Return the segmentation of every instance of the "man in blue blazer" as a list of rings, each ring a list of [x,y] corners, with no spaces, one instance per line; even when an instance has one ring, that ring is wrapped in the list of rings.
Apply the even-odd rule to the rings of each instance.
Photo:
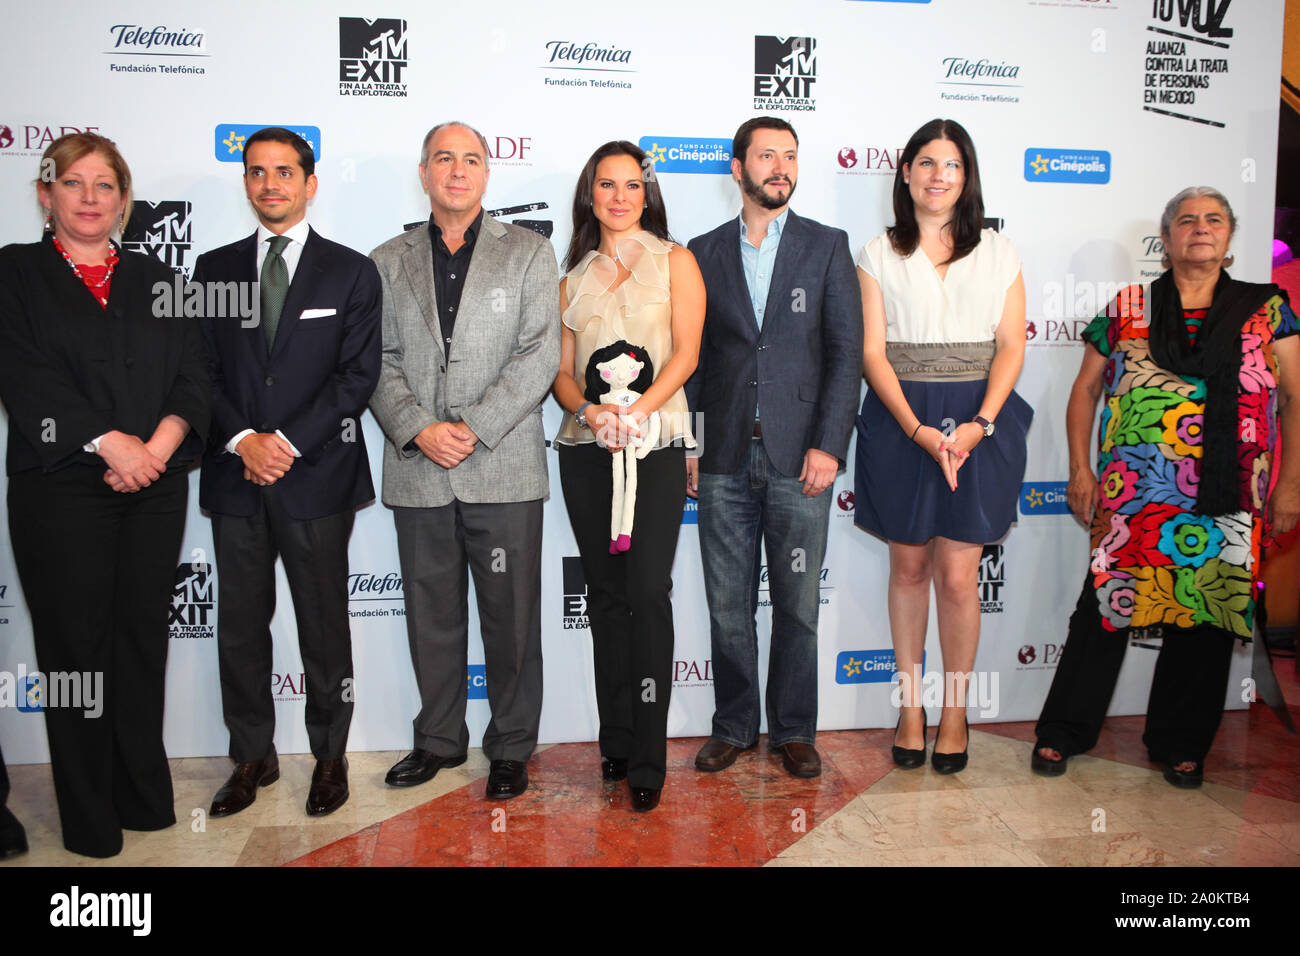
[[[212,802],[211,816],[228,816],[252,804],[258,788],[278,780],[271,679],[276,557],[282,558],[293,601],[306,685],[306,726],[316,765],[306,806],[309,815],[323,815],[341,807],[348,797],[345,750],[353,708],[351,643],[347,601],[348,545],[356,507],[375,498],[360,418],[378,381],[381,358],[381,285],[375,265],[365,256],[320,236],[306,223],[306,205],[317,189],[312,148],[294,132],[273,126],[249,136],[244,148],[244,186],[260,223],[254,235],[199,256],[193,278],[207,290],[219,283],[257,284],[259,311],[256,323],[241,315],[203,314],[202,325],[213,388],[213,423],[201,473],[200,504],[211,513],[218,572],[218,645],[224,717],[231,734],[230,755],[238,766]]]
[[[826,544],[831,494],[825,493],[844,466],[859,394],[863,341],[861,302],[846,232],[798,216],[787,207],[797,182],[797,136],[788,122],[773,117],[756,117],[741,125],[733,139],[732,175],[741,188],[741,216],[690,242],[707,286],[708,304],[698,367],[685,388],[693,412],[701,415],[701,457],[688,460],[688,490],[699,498],[699,533],[710,618],[715,700],[712,734],[695,759],[698,770],[719,771],[757,744],[760,722],[756,624],[761,539],[765,541],[773,619],[766,694],[769,742],[791,775],[815,778],[822,769],[814,744],[817,716],[817,645],[820,571]]]

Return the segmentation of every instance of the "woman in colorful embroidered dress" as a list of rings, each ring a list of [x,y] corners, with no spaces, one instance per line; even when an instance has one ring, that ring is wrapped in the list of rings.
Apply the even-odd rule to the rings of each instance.
[[[620,140],[602,145],[587,162],[575,189],[573,232],[560,289],[563,327],[561,361],[553,392],[567,413],[557,438],[561,483],[587,583],[587,612],[592,636],[603,777],[609,781],[628,780],[633,810],[649,811],[658,804],[666,771],[666,739],[674,638],[670,578],[686,491],[685,447],[695,448],[683,386],[697,364],[705,308],[705,288],[693,255],[670,239],[662,198],[646,155],[632,143]],[[648,417],[657,412],[660,434],[654,448],[638,462],[633,531],[611,544],[614,453],[627,446],[626,458],[634,452],[628,438],[652,435]],[[605,403],[598,365],[614,354],[626,354],[645,367],[634,388],[641,396],[627,406]]]
[[[1237,282],[1224,269],[1237,221],[1226,198],[1208,186],[1180,191],[1166,206],[1160,227],[1168,271],[1152,283],[1149,296],[1141,286],[1130,287],[1084,331],[1087,346],[1066,414],[1070,461],[1069,504],[1080,520],[1091,523],[1091,562],[1058,669],[1038,724],[1032,767],[1041,774],[1063,774],[1067,757],[1087,751],[1096,743],[1132,627],[1163,637],[1148,704],[1144,744],[1171,784],[1196,787],[1222,714],[1234,638],[1249,639],[1253,631],[1262,542],[1267,532],[1284,533],[1294,527],[1300,507],[1300,352],[1295,315],[1275,285]],[[1086,462],[1093,417],[1099,399],[1104,398],[1098,437],[1097,473]],[[1280,429],[1285,458],[1276,458]],[[1277,482],[1270,501],[1270,479],[1275,471]]]

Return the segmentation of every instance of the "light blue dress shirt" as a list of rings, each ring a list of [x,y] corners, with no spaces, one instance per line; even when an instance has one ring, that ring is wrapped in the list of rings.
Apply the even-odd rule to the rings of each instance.
[[[740,235],[741,257],[747,287],[759,329],[763,326],[764,314],[780,240],[789,211],[788,207],[770,223],[758,249],[747,238],[747,228],[742,215],[740,219]]]

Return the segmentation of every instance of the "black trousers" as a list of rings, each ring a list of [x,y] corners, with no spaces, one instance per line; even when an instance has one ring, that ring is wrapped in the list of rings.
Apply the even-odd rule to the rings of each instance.
[[[415,747],[444,757],[465,754],[470,739],[467,725],[468,577],[472,572],[482,639],[491,719],[483,735],[482,748],[489,760],[527,761],[536,745],[541,717],[543,677],[541,637],[541,553],[543,502],[539,500],[503,503],[468,503],[455,500],[445,506],[426,508],[393,507],[405,601],[408,640],[422,707],[413,723]]]
[[[1143,740],[1153,760],[1160,762],[1204,761],[1221,721],[1234,641],[1233,636],[1217,627],[1203,626],[1192,629],[1166,628],[1153,676]],[[1097,741],[1129,641],[1128,631],[1105,631],[1089,574],[1070,622],[1067,641],[1036,729],[1038,743],[1068,756],[1090,751]]]
[[[273,747],[275,708],[272,692],[272,641],[270,625],[276,606],[275,561],[282,558],[293,602],[306,689],[305,721],[312,753],[319,761],[344,757],[354,706],[351,682],[353,675],[348,607],[348,544],[354,520],[353,510],[312,520],[297,520],[286,514],[277,485],[261,487],[260,508],[250,517],[212,516],[218,573],[218,648],[224,720],[231,734],[230,757],[238,763],[264,759]]]
[[[587,583],[587,611],[592,637],[601,755],[629,759],[629,786],[656,789],[663,787],[666,771],[666,730],[672,683],[674,632],[671,602],[671,575],[685,496],[685,451],[680,447],[659,448],[637,462],[638,485],[631,550],[615,555],[609,554],[613,475],[610,452],[593,443],[558,447],[561,485]]]
[[[96,858],[116,855],[122,848],[122,829],[155,830],[175,823],[172,785],[163,739],[165,668],[168,645],[168,613],[176,577],[189,483],[183,470],[169,472],[140,493],[116,494],[102,481],[102,469],[76,465],[48,474],[32,471],[10,476],[8,498],[11,544],[32,620],[36,657],[47,687],[46,724],[56,796],[66,849]],[[66,681],[80,674],[82,698],[78,707],[47,696],[57,686],[55,674]],[[87,690],[100,680],[103,700],[88,708]]]

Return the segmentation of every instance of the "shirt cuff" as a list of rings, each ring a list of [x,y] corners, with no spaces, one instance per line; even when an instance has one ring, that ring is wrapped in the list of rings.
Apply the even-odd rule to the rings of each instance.
[[[247,436],[254,433],[254,429],[247,428],[235,434],[232,438],[225,446],[227,451],[232,454],[237,454],[236,448],[241,441]]]
[[[94,438],[90,441],[83,445],[83,451],[92,454],[98,454],[100,450],[100,445],[103,438],[108,433],[104,433]]]
[[[302,457],[301,452],[293,444],[281,430],[277,429],[276,430],[275,434],[284,440],[289,446],[295,458],[299,458]]]

